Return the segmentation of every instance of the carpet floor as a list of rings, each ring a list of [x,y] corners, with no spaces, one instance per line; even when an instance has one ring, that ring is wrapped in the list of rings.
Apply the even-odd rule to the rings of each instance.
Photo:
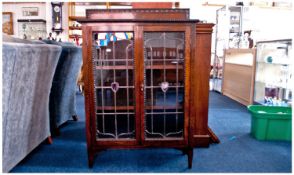
[[[184,172],[188,173],[207,172],[237,172],[264,172],[287,173],[291,172],[292,166],[291,151],[291,142],[281,141],[259,141],[250,136],[250,115],[246,107],[220,94],[214,92],[210,92],[209,121],[209,126],[219,138],[221,142],[220,144],[213,144],[208,148],[194,148],[193,166],[191,170],[187,168],[187,156],[182,155],[180,151],[173,149],[143,149],[109,150],[99,153],[94,160],[94,166],[92,169],[88,168],[86,145],[85,124],[84,97],[77,94],[77,106],[79,122],[69,121],[61,127],[61,135],[53,138],[53,144],[49,145],[44,143],[40,145],[15,167],[11,172],[64,172],[71,173],[76,172],[93,173],[105,173],[110,172],[114,173],[125,172],[143,172],[147,173],[156,172]]]

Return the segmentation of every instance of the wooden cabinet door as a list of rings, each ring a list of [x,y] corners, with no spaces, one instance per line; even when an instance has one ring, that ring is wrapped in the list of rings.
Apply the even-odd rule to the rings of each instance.
[[[92,102],[91,117],[87,125],[90,129],[91,141],[101,146],[111,146],[134,145],[138,143],[139,134],[140,130],[137,127],[139,115],[138,117],[136,98],[136,69],[134,53],[134,49],[135,43],[133,26],[110,26],[103,25],[90,27],[90,35],[84,37],[88,39],[88,46],[90,42],[91,50],[88,54],[87,67],[88,74],[90,81],[87,82],[91,97],[89,98]],[[106,26],[108,30],[104,30]]]
[[[144,145],[162,145],[177,144],[175,145],[187,144],[188,140],[189,100],[190,54],[190,26],[186,26],[172,25],[156,26],[145,26],[141,28],[143,42],[142,43],[143,56],[141,57],[143,65],[143,69],[139,70],[142,75],[141,84],[141,94],[142,98],[141,107],[141,138]]]

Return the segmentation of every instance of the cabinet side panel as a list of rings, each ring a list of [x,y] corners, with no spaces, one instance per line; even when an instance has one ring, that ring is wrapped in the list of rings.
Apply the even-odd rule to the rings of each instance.
[[[195,48],[194,52],[195,55],[191,62],[191,108],[190,117],[193,118],[191,124],[193,128],[193,133],[192,146],[208,146],[210,138],[208,134],[209,134],[208,129],[208,117],[209,83],[210,66],[211,46],[211,39],[212,25],[201,24],[197,24],[196,27]]]
[[[86,130],[87,142],[88,154],[93,154],[92,151],[93,144],[94,142],[90,140],[96,139],[92,135],[91,120],[93,119],[91,118],[92,106],[94,105],[93,98],[93,91],[92,87],[93,83],[93,79],[90,75],[92,70],[92,64],[91,59],[92,55],[91,50],[91,28],[87,26],[83,26],[82,28],[84,35],[83,34],[83,39],[84,43],[82,47],[83,51],[83,68],[82,70],[85,87],[84,91],[85,103],[86,123]]]

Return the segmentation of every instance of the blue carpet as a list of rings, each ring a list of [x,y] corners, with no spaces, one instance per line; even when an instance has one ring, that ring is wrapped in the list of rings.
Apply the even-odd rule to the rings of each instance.
[[[96,157],[93,169],[88,169],[86,148],[84,101],[83,96],[77,94],[77,103],[79,122],[70,121],[61,127],[61,136],[53,137],[53,145],[42,144],[38,147],[13,169],[11,172],[90,172],[99,172],[103,173],[108,172],[197,172],[291,172],[291,143],[280,141],[260,141],[256,140],[249,135],[250,129],[250,115],[245,107],[230,99],[215,92],[211,92],[210,97],[209,120],[209,126],[221,140],[221,144],[213,144],[208,148],[194,148],[193,169],[187,169],[187,156],[183,156],[180,151],[173,149],[149,149],[127,150],[109,150],[99,153]]]

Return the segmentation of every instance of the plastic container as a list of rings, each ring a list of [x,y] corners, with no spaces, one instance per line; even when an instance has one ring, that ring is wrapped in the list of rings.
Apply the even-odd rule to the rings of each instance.
[[[250,105],[249,104],[248,109],[252,115],[251,120],[251,135],[257,139],[260,140],[282,140],[291,141],[292,136],[291,121],[292,115],[292,111],[291,107],[268,106],[254,105]]]

